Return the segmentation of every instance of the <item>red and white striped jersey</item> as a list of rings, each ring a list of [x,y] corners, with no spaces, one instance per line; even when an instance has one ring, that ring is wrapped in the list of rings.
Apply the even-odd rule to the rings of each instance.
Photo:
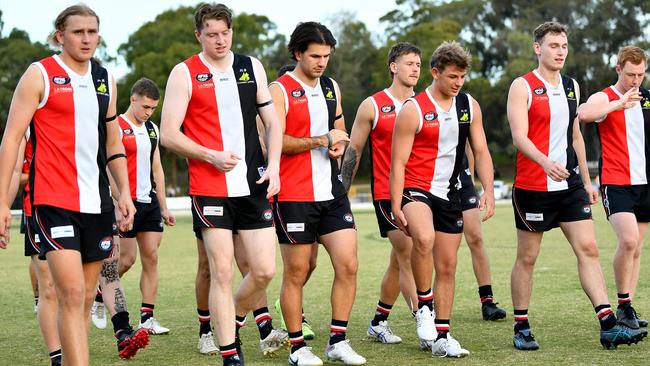
[[[230,171],[225,174],[209,163],[189,158],[189,195],[217,197],[238,197],[251,195],[266,191],[268,184],[255,184],[266,168],[258,136],[256,124],[257,109],[256,105],[257,87],[252,58],[248,56],[232,53],[232,66],[222,72],[210,65],[201,53],[193,56],[180,64],[185,71],[190,92],[190,99],[183,124],[184,134],[198,144],[213,150],[233,152],[244,158]]]
[[[565,190],[581,183],[577,159],[573,145],[573,124],[576,117],[577,106],[575,81],[569,77],[561,76],[562,82],[557,86],[552,85],[542,78],[540,74],[535,70],[520,77],[525,81],[528,92],[528,137],[540,152],[546,155],[551,160],[562,164],[570,173],[569,178],[560,182],[556,182],[546,175],[542,167],[519,152],[517,152],[516,164],[516,174],[514,186],[522,189],[538,191],[556,191]]]
[[[89,60],[88,72],[84,75],[79,75],[72,70],[56,55],[34,63],[42,73],[44,84],[44,96],[32,118],[31,133],[34,155],[30,171],[30,185],[33,205],[48,205],[76,212],[87,213],[109,212],[113,210],[106,169],[106,115],[112,92],[111,85],[112,78],[106,69]]]
[[[403,104],[390,94],[387,88],[374,94],[370,98],[374,111],[374,116],[372,128],[370,135],[371,172],[372,177],[371,181],[373,200],[386,200],[390,199],[389,181],[391,158],[392,139],[395,120]]]
[[[280,166],[280,178],[282,187],[277,197],[279,201],[310,202],[317,202],[330,200],[345,194],[337,160],[329,159],[327,147],[322,147],[292,155],[282,154]],[[285,99],[286,121],[285,134],[295,137],[308,137],[324,135],[334,128],[334,121],[337,103],[337,98],[335,88],[335,82],[329,77],[321,77],[315,87],[311,87],[305,84],[290,72],[273,81],[282,91]]]
[[[450,194],[458,190],[458,175],[462,167],[462,162],[469,129],[472,119],[472,97],[462,92],[453,99],[451,108],[447,111],[439,106],[427,89],[408,101],[413,102],[418,112],[419,124],[413,143],[411,153],[405,167],[404,188],[417,188],[428,191],[435,196],[445,200],[451,200]]]
[[[24,157],[22,169],[21,174],[29,174],[31,164],[33,157],[33,147],[32,142],[30,136],[30,129],[27,129],[25,135],[26,143],[24,153]],[[30,196],[30,192],[29,181],[23,187],[23,193],[22,195],[23,201],[22,205],[25,216],[32,216],[32,210]]]
[[[634,185],[647,184],[650,170],[650,140],[650,92],[646,89],[640,89],[643,98],[638,104],[626,109],[611,112],[597,125],[599,133],[602,151],[600,166],[600,174],[601,184],[620,185]],[[613,85],[601,91],[607,96],[609,101],[618,100],[623,96]]]
[[[144,203],[151,203],[156,198],[152,167],[154,154],[158,144],[159,131],[157,126],[149,120],[144,123],[138,124],[131,121],[124,115],[120,115],[118,119],[120,127],[120,133],[127,157],[127,162],[130,191],[132,200]]]

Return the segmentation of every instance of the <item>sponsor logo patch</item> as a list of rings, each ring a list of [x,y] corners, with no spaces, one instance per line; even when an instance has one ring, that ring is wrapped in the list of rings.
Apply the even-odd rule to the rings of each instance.
[[[424,114],[424,119],[427,121],[432,121],[436,119],[437,118],[437,114],[435,112],[431,111]]]
[[[303,223],[287,223],[287,231],[290,232],[304,232],[305,228],[305,224]]]
[[[543,87],[539,87],[533,90],[534,94],[538,95],[542,95],[546,93],[546,89]]]
[[[212,79],[213,75],[210,73],[200,73],[202,74],[197,74],[195,78],[196,78],[197,81],[202,82],[206,82]]]
[[[35,234],[34,238],[36,243],[40,243],[40,239],[39,234]]]
[[[57,85],[66,85],[70,83],[71,81],[72,80],[68,77],[63,75],[59,76],[53,76],[52,78],[52,82]]]
[[[223,216],[223,206],[204,206],[203,209],[203,215],[208,216]]]
[[[126,129],[123,130],[123,131],[125,135],[128,135],[133,134],[133,130],[128,128]]]
[[[113,242],[113,239],[110,237],[106,237],[102,239],[101,239],[99,243],[99,248],[103,251],[107,251],[111,250]]]
[[[273,216],[272,211],[269,209],[264,211],[263,216],[264,220],[268,221],[272,220]]]
[[[74,231],[74,229],[72,225],[65,225],[67,226],[62,226],[52,227],[50,230],[50,234],[53,239],[69,237],[73,237],[75,236]]]
[[[540,222],[544,220],[544,218],[543,213],[525,213],[525,219],[528,221],[538,221]]]
[[[294,89],[291,93],[292,97],[297,98],[299,98],[305,95],[305,93],[304,89],[300,88],[298,89]]]
[[[395,110],[395,106],[393,105],[385,105],[381,107],[381,112],[385,113],[389,113]]]

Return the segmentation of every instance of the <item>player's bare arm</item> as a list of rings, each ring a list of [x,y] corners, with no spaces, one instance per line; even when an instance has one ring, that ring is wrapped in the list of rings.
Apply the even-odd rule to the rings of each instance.
[[[31,65],[22,76],[15,90],[9,111],[8,118],[0,148],[0,248],[4,249],[9,241],[9,229],[11,221],[10,200],[8,189],[12,178],[12,173],[18,154],[19,147],[26,131],[43,95],[44,83],[41,72],[35,65]]]
[[[569,173],[567,169],[559,163],[551,160],[544,154],[540,152],[534,144],[528,137],[528,111],[527,109],[528,95],[524,79],[518,78],[511,85],[508,96],[507,109],[508,120],[510,127],[514,145],[522,154],[542,167],[547,175],[552,179],[559,182],[569,177]]]
[[[396,118],[392,141],[391,160],[391,168],[389,182],[391,201],[391,209],[397,223],[401,230],[408,234],[408,224],[401,209],[403,191],[404,189],[405,167],[411,153],[413,142],[419,126],[419,117],[418,112],[413,102],[407,101]]]
[[[267,191],[267,199],[278,193],[280,189],[279,170],[280,160],[280,156],[282,152],[282,128],[273,104],[272,99],[267,83],[266,75],[263,66],[259,60],[252,58],[254,70],[257,80],[257,102],[261,107],[258,108],[258,113],[263,122],[265,127],[266,137],[265,145],[266,147],[267,167],[263,175],[257,182],[258,184],[268,180],[269,184]]]
[[[165,225],[170,226],[174,226],[176,222],[175,217],[168,208],[167,205],[165,191],[165,178],[160,156],[160,148],[155,149],[152,165],[153,177],[156,189],[156,196],[159,202],[161,215],[164,221]]]
[[[345,121],[341,104],[341,93],[339,88],[338,83],[334,83],[335,90],[338,96],[337,101],[337,105],[335,114],[334,129],[329,132],[332,137],[332,132],[343,133],[344,138],[337,141],[332,141],[332,145],[329,149],[328,156],[333,159],[338,159],[343,156],[346,146],[349,141],[349,137],[347,133],[345,125]]]
[[[19,147],[16,162],[11,180],[10,186],[8,192],[8,199],[13,200],[16,196],[20,185],[26,184],[28,180],[28,174],[23,173],[22,170],[24,162],[24,156],[26,145],[26,140],[24,136]],[[11,203],[8,204],[11,205]]]
[[[352,128],[350,138],[350,142],[345,152],[341,168],[341,172],[345,189],[349,191],[352,182],[357,172],[363,149],[372,130],[372,124],[374,116],[374,110],[370,98],[366,98],[359,106]]]
[[[579,106],[577,111],[580,122],[585,123],[595,122],[603,119],[610,113],[617,110],[630,108],[640,101],[642,98],[639,92],[638,88],[630,88],[620,99],[616,100],[610,101],[606,94],[602,92],[595,93],[588,98],[587,102]]]
[[[482,221],[486,221],[493,216],[495,205],[493,181],[494,177],[494,170],[491,155],[489,151],[483,126],[482,113],[480,106],[477,101],[472,98],[472,107],[474,114],[470,127],[469,140],[473,157],[475,169],[482,184],[484,191],[480,199],[480,209],[485,211]]]
[[[185,157],[210,163],[222,172],[227,172],[233,169],[241,158],[237,154],[227,151],[217,151],[206,148],[196,143],[182,133],[180,129],[183,123],[189,102],[190,96],[189,83],[184,64],[178,64],[172,71],[167,83],[161,117],[161,145],[171,150],[180,155]]]

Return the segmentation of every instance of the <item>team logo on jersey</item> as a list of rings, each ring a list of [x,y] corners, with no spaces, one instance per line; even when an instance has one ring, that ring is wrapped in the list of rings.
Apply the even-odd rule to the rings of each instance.
[[[63,75],[61,76],[53,76],[52,78],[52,82],[57,85],[65,85],[70,83],[71,81],[72,80],[68,77]]]
[[[204,82],[206,82],[212,79],[213,75],[210,73],[200,73],[202,74],[197,74],[195,78],[196,78],[196,80],[203,83]]]
[[[106,93],[108,89],[105,83],[102,82],[97,88],[97,91],[101,93]]]
[[[575,92],[573,90],[569,90],[567,94],[567,99],[571,100],[575,100],[576,99]]]
[[[326,88],[327,92],[325,94],[325,99],[332,100],[334,100],[334,95],[333,91],[329,88]]]
[[[297,88],[299,89],[294,89],[291,93],[292,97],[297,98],[299,98],[305,95],[305,90],[301,88]]]
[[[241,76],[237,79],[240,81],[250,81],[250,77],[248,73],[247,72],[243,72]]]
[[[468,111],[463,109],[462,111],[461,109],[461,115],[459,118],[459,122],[462,123],[469,123],[469,113]]]
[[[271,221],[273,217],[272,210],[268,209],[263,212],[263,219],[267,221]]]
[[[157,136],[154,130],[152,130],[149,132],[149,136],[153,138],[157,137]]]
[[[350,213],[346,213],[343,217],[346,222],[351,223],[354,221],[353,215]]]
[[[133,130],[129,128],[126,129],[124,129],[123,132],[126,136],[127,135],[133,134]]]
[[[99,248],[103,251],[107,251],[111,250],[113,245],[113,241],[112,237],[106,237],[102,239],[101,239],[99,243]]]
[[[433,111],[431,111],[424,114],[424,119],[427,121],[432,121],[436,119],[437,118],[437,114]]]
[[[384,113],[389,113],[395,110],[395,106],[391,104],[392,105],[385,105],[381,107],[381,112]]]
[[[643,99],[641,105],[642,105],[642,109],[650,109],[650,99],[649,101],[646,97],[646,99]]]
[[[543,87],[539,87],[535,89],[534,90],[533,92],[537,95],[542,95],[546,93],[546,89]]]

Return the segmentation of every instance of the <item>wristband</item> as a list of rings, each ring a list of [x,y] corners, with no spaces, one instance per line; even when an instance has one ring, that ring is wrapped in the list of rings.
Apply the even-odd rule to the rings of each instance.
[[[115,159],[121,158],[125,158],[126,160],[127,156],[126,155],[122,153],[117,153],[119,154],[115,154],[109,157],[106,162],[107,164],[111,161]]]
[[[332,138],[330,134],[331,133],[327,133],[326,135],[328,142],[328,149],[331,149],[332,147],[332,142],[333,144]]]

